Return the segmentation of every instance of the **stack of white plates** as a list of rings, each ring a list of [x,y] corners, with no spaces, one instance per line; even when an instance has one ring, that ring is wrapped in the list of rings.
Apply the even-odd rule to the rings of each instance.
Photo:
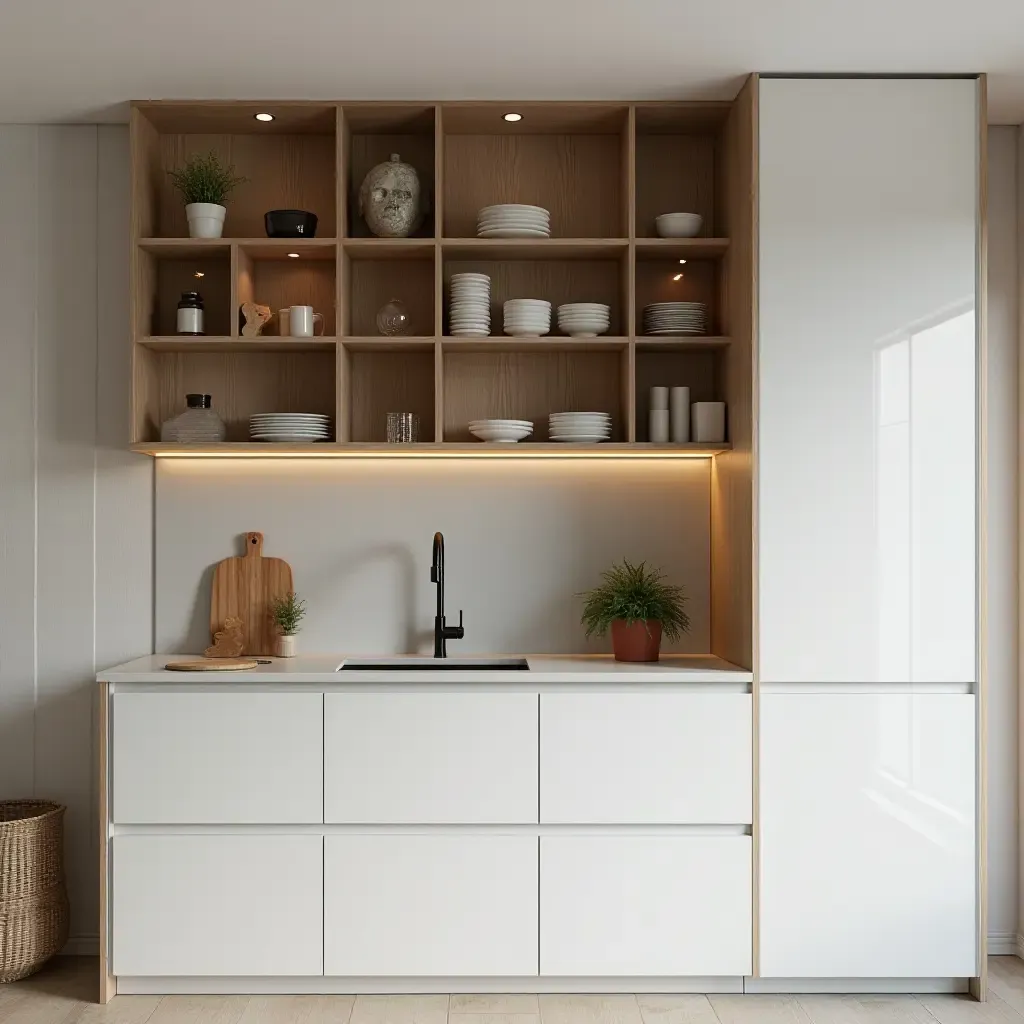
[[[490,335],[490,276],[479,273],[462,273],[451,275],[451,301],[449,311],[449,324],[452,336],[481,337]]]
[[[535,299],[512,299],[504,302],[503,308],[504,324],[504,333],[514,336],[538,336],[546,334],[550,331],[551,317],[551,303],[545,300]]]
[[[549,440],[567,443],[581,443],[606,441],[611,437],[612,419],[610,414],[602,412],[561,412],[549,414]]]
[[[470,434],[486,442],[499,443],[515,443],[529,436],[533,430],[533,421],[527,421],[508,419],[481,419],[471,421],[469,425]]]
[[[331,439],[330,416],[311,413],[263,413],[250,416],[250,435],[253,440],[275,442],[303,442],[326,441]]]
[[[483,208],[478,212],[477,235],[482,238],[550,238],[550,213],[542,207],[519,204],[502,204]]]
[[[707,319],[706,304],[699,302],[663,302],[645,306],[643,312],[644,334],[649,335],[698,335],[707,333]]]
[[[582,338],[593,337],[606,332],[610,324],[610,307],[604,304],[579,302],[560,305],[557,311],[559,328],[563,333]]]

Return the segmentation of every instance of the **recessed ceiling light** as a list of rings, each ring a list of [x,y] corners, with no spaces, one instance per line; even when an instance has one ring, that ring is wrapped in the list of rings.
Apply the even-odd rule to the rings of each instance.
[[[291,252],[286,255],[291,258],[299,258],[300,254],[296,252]]]
[[[686,259],[679,259],[679,264],[682,265],[686,264]]]
[[[522,120],[522,114],[515,112],[508,112],[503,115],[504,119],[508,122],[517,122]]]
[[[270,122],[274,120],[274,115],[268,112],[259,112],[254,114],[254,118],[258,121],[263,122]]]
[[[681,280],[684,274],[680,273],[678,274],[677,274],[673,277],[673,281],[677,282]]]
[[[205,276],[205,272],[201,271],[196,271],[193,276],[197,279],[201,279]]]

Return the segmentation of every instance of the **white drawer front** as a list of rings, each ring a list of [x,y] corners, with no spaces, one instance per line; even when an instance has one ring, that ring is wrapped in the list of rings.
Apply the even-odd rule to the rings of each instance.
[[[538,839],[534,836],[420,835],[334,835],[325,839],[325,973],[330,976],[536,976],[538,964]]]
[[[113,700],[113,820],[118,823],[318,823],[322,821],[322,695],[314,693],[115,693]]]
[[[325,695],[325,820],[330,823],[536,823],[538,819],[537,794],[537,730],[538,698],[536,694],[461,693],[352,693]]]
[[[155,976],[184,975],[196,976],[315,975],[322,974],[322,836],[132,835],[112,839],[113,972],[118,975]]]
[[[547,823],[667,823],[750,824],[752,819],[752,697],[746,694],[674,693],[658,694],[545,694],[541,696],[541,821]]]
[[[723,976],[750,975],[752,962],[752,923],[751,838],[746,836],[558,836],[541,838],[541,974],[547,976]]]

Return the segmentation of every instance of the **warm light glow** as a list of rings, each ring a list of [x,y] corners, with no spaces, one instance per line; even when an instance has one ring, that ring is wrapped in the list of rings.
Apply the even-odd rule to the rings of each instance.
[[[240,443],[224,449],[205,449],[199,446],[168,445],[166,449],[155,443],[134,445],[133,450],[161,458],[192,459],[226,458],[317,459],[392,459],[419,460],[426,459],[486,460],[494,458],[524,460],[622,460],[709,459],[729,446],[710,445],[703,449],[658,447],[648,448],[643,445],[630,445],[627,449],[621,448],[573,450],[554,445],[547,451],[534,448],[523,448],[516,450],[516,446],[486,446],[485,450],[475,451],[464,450],[453,451],[440,448],[424,447],[414,451],[402,450],[404,446],[396,445],[393,450],[377,447],[363,449],[357,446],[335,445],[316,445],[317,450],[274,449],[273,445]]]
[[[197,279],[202,279],[205,275],[205,273],[201,271],[196,271],[193,276]]]
[[[504,119],[508,122],[517,122],[522,120],[522,114],[515,112],[508,112],[503,115]]]
[[[679,273],[675,275],[674,274],[673,281],[677,282],[681,280],[683,277],[683,273]]]
[[[685,260],[687,259],[679,259],[679,264],[681,265],[685,265],[687,261]]]
[[[291,252],[286,255],[291,258],[299,258],[300,254],[295,252]]]
[[[270,122],[274,120],[274,115],[270,113],[266,112],[259,112],[254,114],[254,118],[258,121],[263,122]]]

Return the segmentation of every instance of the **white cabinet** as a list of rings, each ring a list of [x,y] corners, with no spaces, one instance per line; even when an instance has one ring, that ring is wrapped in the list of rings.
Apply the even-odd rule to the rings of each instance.
[[[760,973],[767,977],[971,977],[979,974],[976,951],[975,828],[975,697],[955,694],[766,694],[761,699],[760,759],[761,884]]]
[[[538,974],[538,855],[536,835],[434,835],[332,835],[325,838],[325,974],[340,976],[517,976]]]
[[[764,79],[760,82],[759,145],[759,625],[762,682],[976,681],[976,558],[976,214],[978,203],[978,84],[975,80],[865,79]]]
[[[112,971],[118,975],[155,976],[272,976],[321,975],[323,902],[322,837],[274,835],[120,835],[112,839]]]
[[[733,976],[750,974],[752,954],[751,838],[746,836],[587,836],[545,836],[541,838],[540,961],[541,975],[571,977],[604,976]]]
[[[541,699],[541,821],[548,823],[673,824],[750,824],[751,818],[752,761],[751,754],[751,696],[746,694],[692,693],[596,693],[542,694]]]
[[[323,695],[318,693],[180,693],[131,692],[114,694],[112,760],[113,821],[123,824],[221,824],[244,823],[285,824],[322,822],[323,782]]]
[[[330,823],[497,824],[536,823],[538,819],[538,694],[532,693],[429,692],[419,693],[333,693],[325,695],[325,820]]]

